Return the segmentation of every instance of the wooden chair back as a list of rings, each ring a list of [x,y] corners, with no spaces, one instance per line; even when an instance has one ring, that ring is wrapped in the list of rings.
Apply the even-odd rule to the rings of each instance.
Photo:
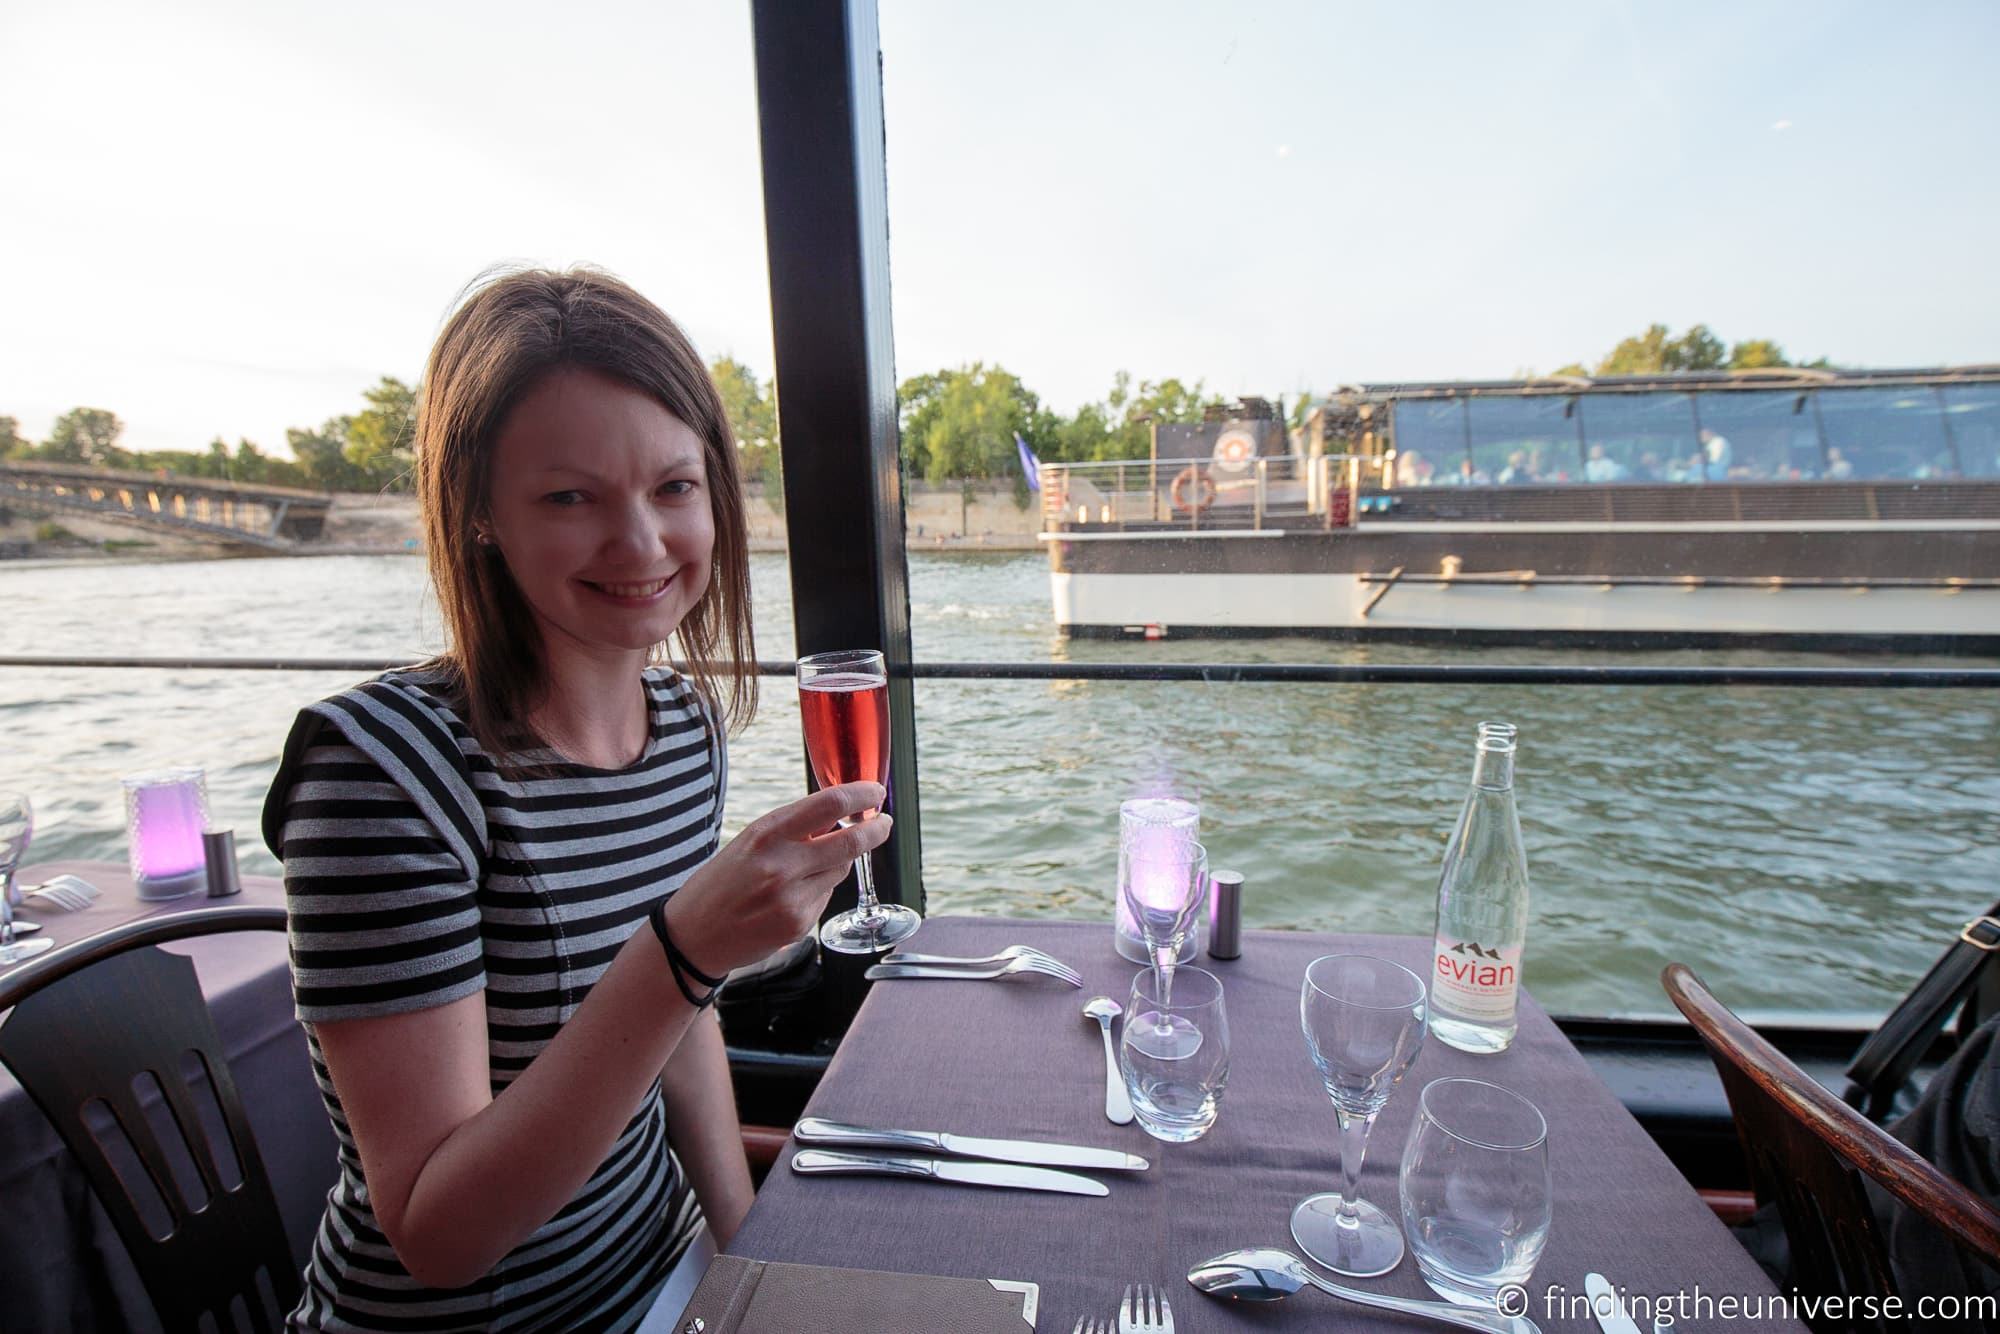
[[[1802,1294],[1882,1299],[1896,1294],[1913,1304],[1919,1293],[1898,1293],[1885,1239],[1863,1183],[1870,1180],[1925,1220],[1964,1255],[2000,1269],[2000,1217],[1984,1201],[1825,1089],[1723,1005],[1685,965],[1673,963],[1661,975],[1666,992],[1702,1038],[1721,1076],[1759,1203],[1775,1202],[1790,1247],[1791,1277]],[[1904,1328],[1902,1323],[1871,1324],[1846,1313],[1836,1320],[1810,1321],[1816,1330]]]
[[[285,928],[283,908],[233,905],[142,919],[44,954],[0,979],[0,1040],[0,1057],[67,1144],[117,1230],[168,1334],[205,1329],[276,1334],[302,1289],[268,1177],[190,959],[152,947],[161,941],[232,930]]]

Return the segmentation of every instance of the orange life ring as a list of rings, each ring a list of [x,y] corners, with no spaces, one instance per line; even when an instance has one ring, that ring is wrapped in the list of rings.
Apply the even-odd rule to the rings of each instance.
[[[1200,473],[1195,465],[1190,465],[1175,476],[1170,486],[1170,500],[1175,508],[1197,513],[1209,507],[1217,496],[1215,483]],[[1195,497],[1191,502],[1185,493],[1190,483],[1194,485]]]

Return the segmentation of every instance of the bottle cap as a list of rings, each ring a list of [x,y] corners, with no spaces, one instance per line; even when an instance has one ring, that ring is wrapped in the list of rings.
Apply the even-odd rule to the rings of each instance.
[[[1243,874],[1234,871],[1218,870],[1211,873],[1208,954],[1213,959],[1226,960],[1238,958],[1241,952],[1241,925]]]

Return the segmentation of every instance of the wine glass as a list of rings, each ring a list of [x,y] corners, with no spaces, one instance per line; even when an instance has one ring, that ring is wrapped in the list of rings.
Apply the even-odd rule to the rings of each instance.
[[[1146,943],[1156,976],[1159,1007],[1127,1018],[1127,1029],[1133,1036],[1132,1045],[1143,1054],[1163,1061],[1191,1057],[1203,1043],[1199,1028],[1171,1010],[1173,977],[1179,953],[1188,938],[1208,884],[1206,851],[1201,844],[1186,840],[1158,853],[1133,847],[1121,848],[1119,889]]]
[[[54,941],[47,939],[18,939],[13,918],[14,875],[24,858],[33,829],[32,804],[26,794],[0,793],[0,966],[12,964],[52,948]]]
[[[823,788],[860,780],[887,785],[890,757],[886,664],[880,651],[849,650],[810,655],[797,661],[801,717],[808,756],[816,779]],[[920,915],[905,905],[878,902],[869,856],[865,853],[855,861],[858,890],[857,907],[830,918],[820,927],[821,944],[840,953],[876,954],[909,937],[922,921]],[[870,808],[842,825],[872,818],[877,812]]]
[[[1370,1130],[1396,1085],[1417,1055],[1427,1032],[1427,998],[1424,983],[1409,968],[1364,954],[1318,957],[1307,968],[1301,994],[1301,1022],[1311,1055],[1334,1106],[1340,1132],[1341,1191],[1312,1195],[1295,1206],[1291,1219],[1292,1236],[1307,1256],[1337,1273],[1355,1277],[1379,1275],[1394,1269],[1406,1252],[1399,1224],[1384,1210],[1359,1198],[1358,1185]]]

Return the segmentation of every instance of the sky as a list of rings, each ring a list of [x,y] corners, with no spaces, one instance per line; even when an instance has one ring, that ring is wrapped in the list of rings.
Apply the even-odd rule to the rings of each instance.
[[[1212,392],[1289,397],[1369,380],[1505,377],[1594,359],[1649,323],[1706,323],[1726,340],[1772,337],[1794,355],[1884,367],[2000,362],[2000,183],[1992,147],[2000,141],[2000,6],[1743,3],[1170,3],[1165,0],[880,0],[898,377],[978,361],[1006,366],[1059,412],[1105,395],[1116,372],[1203,381]],[[748,0],[573,0],[569,3],[246,0],[0,0],[0,410],[37,439],[71,406],[111,408],[133,449],[200,448],[217,435],[283,453],[284,431],[362,408],[361,392],[386,373],[414,382],[441,322],[467,284],[497,263],[594,263],[620,273],[681,320],[703,352],[773,370]]]

